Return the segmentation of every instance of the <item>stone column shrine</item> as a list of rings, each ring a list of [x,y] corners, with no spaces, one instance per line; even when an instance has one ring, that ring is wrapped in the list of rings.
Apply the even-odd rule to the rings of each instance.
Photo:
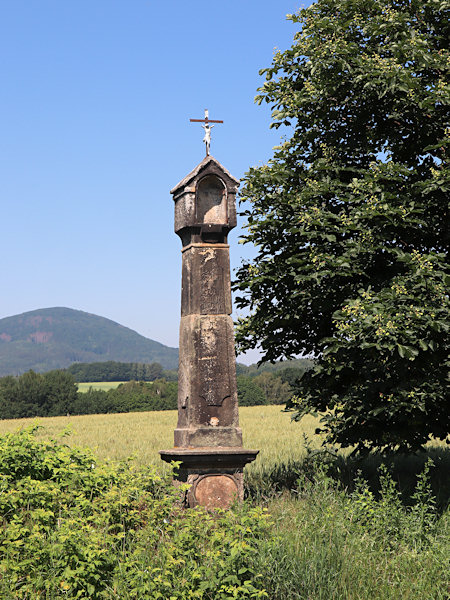
[[[243,449],[241,428],[239,427],[236,376],[236,365],[231,297],[228,234],[236,225],[236,195],[239,183],[216,159],[208,154],[204,160],[176,186],[171,191],[175,204],[175,232],[182,240],[182,281],[178,384],[178,423],[174,433],[174,449],[159,451],[163,461],[181,461],[178,480],[191,485],[185,499],[186,507],[201,505],[209,508],[228,507],[234,500],[243,498],[243,467],[255,459],[258,451]]]

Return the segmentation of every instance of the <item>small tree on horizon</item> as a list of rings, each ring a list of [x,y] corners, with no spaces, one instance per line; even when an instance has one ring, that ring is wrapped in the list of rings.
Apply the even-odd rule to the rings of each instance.
[[[245,241],[256,245],[256,259],[243,263],[236,276],[237,307],[249,309],[249,315],[239,321],[237,331],[238,348],[243,351],[259,346],[266,362],[301,355],[316,356],[315,366],[300,381],[300,394],[290,403],[298,419],[308,412],[319,411],[327,442],[356,447],[358,451],[395,449],[403,452],[418,449],[432,437],[444,439],[450,431],[448,331],[449,327],[448,265],[450,176],[448,163],[450,90],[449,77],[450,4],[446,0],[320,0],[289,18],[300,27],[291,49],[276,53],[272,66],[260,72],[267,78],[256,101],[269,103],[273,110],[271,127],[287,126],[287,136],[266,166],[249,169],[241,193],[247,219]]]

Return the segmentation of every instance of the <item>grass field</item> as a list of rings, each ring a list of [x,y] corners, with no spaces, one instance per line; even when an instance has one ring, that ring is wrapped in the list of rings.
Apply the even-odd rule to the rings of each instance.
[[[108,391],[109,389],[113,389],[117,388],[120,384],[126,382],[119,381],[114,382],[86,382],[78,383],[78,391],[83,392],[87,392],[91,388],[95,390],[99,390]]]
[[[160,459],[159,450],[173,447],[173,434],[177,421],[177,411],[155,411],[112,414],[51,417],[46,418],[6,420],[0,421],[0,434],[29,426],[35,422],[43,427],[38,436],[44,438],[57,437],[66,431],[71,432],[64,440],[68,445],[92,448],[100,460],[118,460],[133,457],[137,465],[153,464],[164,470],[167,466]],[[305,435],[310,449],[318,449],[322,439],[314,433],[319,421],[311,416],[304,417],[300,423],[291,422],[291,413],[284,412],[280,406],[240,407],[239,412],[245,447],[260,450],[255,462],[246,467],[247,480],[254,489],[289,485],[288,479],[294,482],[306,454]],[[446,468],[450,469],[450,451],[444,442],[430,443],[427,455],[395,458],[393,462],[396,479],[407,489],[414,485],[416,473],[421,469],[428,455],[436,462],[435,474],[438,493],[444,500],[450,496],[450,478],[445,475]],[[374,458],[352,467],[350,471],[343,474],[345,482],[352,479],[354,471],[361,468],[369,480],[376,478],[376,471],[381,459]],[[350,451],[343,451],[340,455],[347,456]]]
[[[37,423],[43,427],[40,435],[46,437],[56,437],[68,428],[71,433],[66,439],[68,444],[93,448],[100,459],[123,459],[134,455],[138,464],[154,463],[163,466],[157,451],[173,446],[173,431],[176,427],[177,417],[176,411],[155,411],[115,414],[52,417],[48,418],[7,420],[0,421],[0,434]],[[245,447],[259,449],[260,454],[253,468],[257,469],[259,463],[277,463],[300,459],[304,453],[303,433],[313,439],[316,422],[313,418],[305,418],[301,424],[291,423],[291,415],[282,411],[280,406],[240,407],[240,421],[243,431]],[[317,445],[321,442],[315,436]]]

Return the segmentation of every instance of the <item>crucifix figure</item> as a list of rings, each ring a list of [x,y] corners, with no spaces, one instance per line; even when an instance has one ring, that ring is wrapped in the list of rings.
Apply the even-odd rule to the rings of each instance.
[[[207,157],[210,154],[209,149],[210,151],[211,135],[211,130],[214,126],[215,125],[210,125],[207,123],[204,125],[202,125],[203,130],[204,128],[205,133],[204,137],[202,141],[206,144],[206,153]]]
[[[210,125],[210,123],[223,123],[223,120],[209,120],[209,114],[208,109],[205,109],[205,115],[204,119],[190,119],[191,122],[200,122],[205,124],[201,126],[203,127],[205,133],[203,141],[206,145],[206,157],[210,154],[211,130],[214,125]]]

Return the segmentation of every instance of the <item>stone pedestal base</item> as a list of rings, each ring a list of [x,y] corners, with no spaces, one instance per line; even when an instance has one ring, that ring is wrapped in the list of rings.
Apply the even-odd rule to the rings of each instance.
[[[174,432],[174,441],[176,448],[227,447],[237,447],[242,448],[242,432],[240,428],[235,426],[225,427],[215,426],[203,427],[199,426],[195,428],[176,428]]]
[[[252,462],[256,457],[259,451],[246,449],[239,447],[203,447],[199,448],[176,448],[160,451],[161,459],[167,462],[177,461],[181,462],[177,480],[191,485],[187,492],[184,501],[184,505],[190,508],[199,505],[209,508],[228,508],[234,501],[243,499],[243,469],[246,464]]]

